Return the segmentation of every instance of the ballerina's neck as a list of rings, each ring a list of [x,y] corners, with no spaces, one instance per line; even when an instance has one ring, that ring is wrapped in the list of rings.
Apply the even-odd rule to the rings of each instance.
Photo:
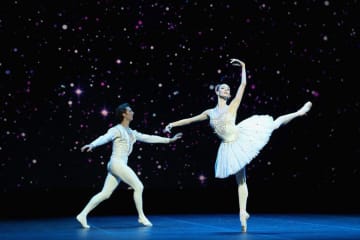
[[[227,111],[229,106],[225,104],[226,105],[221,106],[217,105],[215,108],[215,111],[220,114],[226,112]]]

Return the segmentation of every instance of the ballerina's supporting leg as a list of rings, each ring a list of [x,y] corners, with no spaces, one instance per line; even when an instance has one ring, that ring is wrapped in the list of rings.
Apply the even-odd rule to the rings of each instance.
[[[241,224],[242,232],[246,232],[247,230],[247,220],[249,217],[249,215],[246,210],[248,194],[248,190],[246,182],[246,175],[245,168],[242,168],[236,175],[236,179],[238,186],[238,194],[239,202],[240,216],[239,214]]]
[[[279,117],[275,119],[274,124],[275,125],[274,129],[276,129],[280,127],[282,125],[286,124],[295,118],[298,117],[305,115],[311,108],[312,107],[312,103],[310,102],[306,102],[299,110],[293,113],[288,114],[280,116]]]

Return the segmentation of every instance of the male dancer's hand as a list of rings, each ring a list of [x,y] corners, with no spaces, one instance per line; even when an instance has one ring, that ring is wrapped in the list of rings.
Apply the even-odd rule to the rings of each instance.
[[[86,149],[86,152],[91,152],[92,150],[92,146],[90,144],[86,144],[88,145],[84,145],[81,149],[81,152],[84,152]]]
[[[181,133],[177,133],[177,134],[173,136],[170,140],[170,142],[173,142],[181,138],[182,138],[183,134]]]

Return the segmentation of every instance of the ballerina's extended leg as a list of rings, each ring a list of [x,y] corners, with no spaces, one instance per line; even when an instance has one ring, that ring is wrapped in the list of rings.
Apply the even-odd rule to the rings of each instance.
[[[274,123],[275,127],[274,128],[276,129],[280,127],[282,125],[286,124],[295,118],[298,117],[305,115],[311,108],[312,107],[312,103],[310,101],[308,102],[307,102],[297,111],[293,113],[288,114],[280,116],[279,117],[275,119]]]

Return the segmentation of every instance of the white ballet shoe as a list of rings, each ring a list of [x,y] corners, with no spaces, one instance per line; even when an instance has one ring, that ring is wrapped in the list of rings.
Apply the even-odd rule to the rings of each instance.
[[[84,216],[80,214],[76,216],[77,221],[82,225],[82,227],[87,229],[91,227],[87,224],[87,221],[86,216]]]
[[[145,217],[142,217],[138,219],[138,222],[142,224],[147,227],[149,227],[153,226],[151,222]]]
[[[243,233],[247,232],[247,220],[249,219],[250,215],[246,212],[240,212],[240,219],[242,232],[245,232]]]
[[[312,106],[312,102],[309,101],[305,103],[302,108],[298,110],[298,112],[300,116],[304,115],[310,110]]]

